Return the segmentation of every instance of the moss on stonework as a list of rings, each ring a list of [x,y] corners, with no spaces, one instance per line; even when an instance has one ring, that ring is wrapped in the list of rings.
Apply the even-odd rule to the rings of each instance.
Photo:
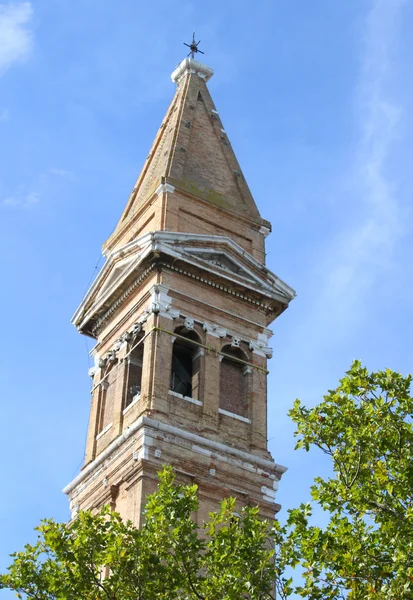
[[[237,205],[233,198],[230,198],[212,189],[200,189],[193,181],[185,179],[176,180],[172,178],[168,178],[168,182],[180,189],[208,201],[217,206],[232,210],[239,209],[245,211],[246,209],[244,202],[242,200],[242,205]]]

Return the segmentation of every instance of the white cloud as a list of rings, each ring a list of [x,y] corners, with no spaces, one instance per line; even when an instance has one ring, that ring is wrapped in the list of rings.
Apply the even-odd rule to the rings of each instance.
[[[32,206],[38,204],[40,201],[40,195],[35,192],[31,192],[21,196],[10,196],[1,201],[0,204],[7,207],[16,208],[24,208]]]
[[[6,122],[10,120],[10,111],[7,109],[2,109],[4,110],[0,110],[0,122]]]
[[[367,309],[366,296],[392,266],[395,250],[405,232],[405,210],[399,194],[397,177],[391,166],[391,158],[403,131],[403,110],[391,83],[395,75],[394,51],[399,35],[399,26],[406,0],[375,0],[366,21],[364,47],[356,103],[358,124],[360,133],[353,171],[348,177],[352,180],[349,193],[347,214],[352,223],[339,230],[329,247],[323,249],[326,257],[322,262],[318,275],[320,288],[317,299],[317,307],[311,318],[317,328],[322,327],[330,337],[332,329],[345,335],[352,332]]]
[[[30,2],[14,3],[0,4],[0,75],[9,69],[13,64],[24,61],[30,54],[32,47],[32,33],[29,27],[33,12],[32,6]]]
[[[49,173],[58,177],[69,178],[71,178],[73,175],[72,171],[60,168],[51,168],[50,170],[49,168]]]

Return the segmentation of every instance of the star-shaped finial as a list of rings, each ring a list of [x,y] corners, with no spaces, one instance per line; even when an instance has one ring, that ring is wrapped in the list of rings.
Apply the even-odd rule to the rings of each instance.
[[[195,42],[195,33],[193,33],[193,38],[191,44],[184,43],[184,45],[185,45],[190,48],[190,53],[189,51],[188,56],[191,56],[192,59],[194,59],[196,53],[200,53],[203,54],[205,53],[198,49],[198,44],[199,46],[200,42],[201,41]]]

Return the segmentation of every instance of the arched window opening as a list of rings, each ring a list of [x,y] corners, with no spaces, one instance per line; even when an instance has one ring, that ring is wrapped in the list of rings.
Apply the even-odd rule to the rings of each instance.
[[[113,416],[113,411],[116,393],[116,382],[118,370],[114,365],[110,365],[107,369],[102,378],[100,385],[100,397],[98,419],[97,434],[102,432],[111,425]]]
[[[222,356],[220,374],[220,408],[226,411],[245,417],[247,416],[248,408],[247,400],[248,380],[247,376],[249,371],[244,364],[245,360],[245,356],[241,350],[233,348],[229,346],[225,346],[222,351],[226,356]],[[240,359],[244,362],[239,362]]]
[[[199,399],[200,375],[200,360],[201,354],[199,345],[195,343],[200,341],[198,335],[193,331],[186,332],[184,329],[179,335],[184,337],[178,337],[174,340],[173,347],[171,376],[170,389],[175,392],[194,399]]]
[[[132,350],[127,358],[128,362],[128,375],[125,398],[124,409],[139,398],[141,392],[142,372],[143,362],[144,344],[141,340],[142,336],[139,338],[135,338],[131,343]]]

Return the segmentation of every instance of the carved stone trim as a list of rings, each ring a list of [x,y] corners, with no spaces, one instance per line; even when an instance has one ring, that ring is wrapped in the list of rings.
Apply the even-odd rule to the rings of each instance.
[[[98,334],[101,327],[112,315],[114,312],[128,297],[139,285],[149,274],[154,268],[155,264],[153,263],[143,272],[141,276],[132,283],[127,289],[96,322],[92,330],[93,335]]]
[[[203,328],[205,332],[215,337],[219,338],[223,338],[227,336],[227,331],[225,328],[221,327],[216,324],[209,324],[208,322],[204,322],[203,324]]]
[[[231,347],[234,348],[240,348],[240,345],[241,339],[238,337],[233,336],[231,342]]]
[[[272,307],[268,304],[263,303],[243,294],[235,291],[221,284],[216,283],[204,277],[201,277],[190,272],[184,269],[179,268],[169,263],[163,261],[159,264],[171,270],[179,273],[189,277],[213,287],[249,303],[257,306],[267,311],[272,311]]]
[[[249,347],[252,352],[260,356],[267,358],[272,358],[273,353],[272,349],[268,346],[267,346],[262,342],[249,341]]]
[[[184,321],[184,325],[187,330],[192,331],[194,328],[194,319],[189,317],[186,317]]]

